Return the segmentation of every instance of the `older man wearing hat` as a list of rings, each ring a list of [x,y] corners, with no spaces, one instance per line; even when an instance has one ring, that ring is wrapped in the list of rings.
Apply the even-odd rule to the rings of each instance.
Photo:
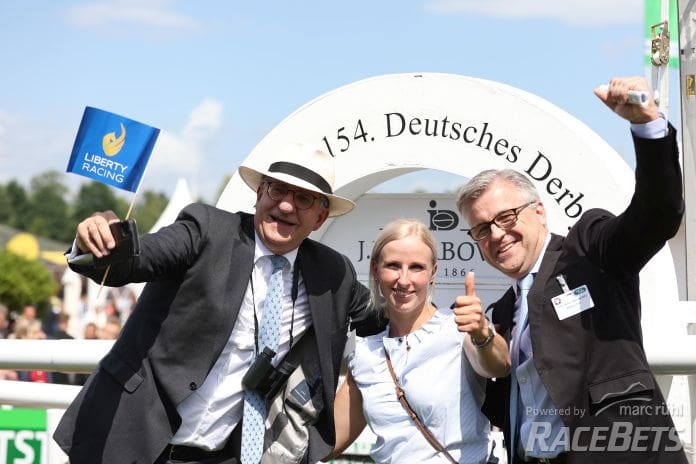
[[[334,167],[332,158],[322,151],[299,144],[265,168],[239,167],[241,177],[256,193],[255,214],[233,213],[197,203],[184,208],[174,224],[140,238],[140,254],[111,266],[105,284],[116,287],[131,282],[148,282],[113,349],[105,356],[63,418],[54,436],[74,464],[115,463],[202,463],[315,462],[328,454],[334,445],[333,405],[335,389],[349,324],[365,335],[378,331],[377,323],[366,309],[367,291],[357,280],[353,266],[345,256],[307,237],[330,217],[345,214],[354,207],[351,201],[333,194]],[[113,254],[115,245],[108,225],[119,220],[112,211],[93,214],[78,225],[75,243],[68,257],[72,269],[99,282],[105,270],[95,266],[90,258]],[[282,416],[283,409],[292,409],[301,422],[282,430],[290,421]],[[268,407],[275,396],[281,412],[268,417]],[[281,447],[279,436],[286,437]]]

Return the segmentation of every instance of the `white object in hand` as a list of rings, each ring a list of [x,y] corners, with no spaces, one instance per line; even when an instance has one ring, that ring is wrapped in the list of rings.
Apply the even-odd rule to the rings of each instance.
[[[643,106],[647,105],[650,100],[650,95],[648,91],[629,90],[627,99],[629,104],[638,104]],[[604,84],[599,87],[603,90],[608,91],[608,85]]]

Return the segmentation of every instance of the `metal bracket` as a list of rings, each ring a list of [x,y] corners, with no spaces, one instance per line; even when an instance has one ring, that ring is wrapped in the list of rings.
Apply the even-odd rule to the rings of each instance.
[[[651,26],[651,61],[654,66],[663,66],[669,64],[669,58],[670,36],[668,25],[668,21],[663,21]],[[658,35],[656,32],[658,28],[661,28]]]

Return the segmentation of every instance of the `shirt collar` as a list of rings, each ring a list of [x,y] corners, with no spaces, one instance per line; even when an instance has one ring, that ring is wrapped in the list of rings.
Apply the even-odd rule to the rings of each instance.
[[[260,238],[255,231],[255,242],[254,263],[256,264],[260,258],[274,254],[267,247]],[[291,265],[291,269],[294,269],[294,265],[298,254],[298,247],[288,252],[283,255],[288,261]]]
[[[550,241],[551,236],[550,232],[547,231],[547,233],[545,239],[544,244],[538,258],[537,259],[530,272],[533,273],[538,273],[539,269],[540,269],[541,263],[545,254],[545,252]]]
[[[533,274],[538,273],[539,270],[548,245],[550,243],[551,235],[547,230],[547,233],[545,239],[541,252],[538,257],[536,261],[529,272]],[[512,287],[516,297],[517,296],[518,288],[516,284],[520,279],[513,281]]]
[[[413,343],[422,343],[425,339],[428,336],[436,331],[442,323],[441,320],[447,316],[437,308],[436,309],[432,317],[416,330],[405,335],[390,338],[389,333],[390,328],[388,324],[383,334],[382,339],[384,346],[389,346],[394,343],[394,340],[408,339]]]

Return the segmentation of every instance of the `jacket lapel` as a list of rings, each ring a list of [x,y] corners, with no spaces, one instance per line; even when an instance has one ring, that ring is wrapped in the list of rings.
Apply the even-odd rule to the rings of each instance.
[[[558,260],[561,255],[561,247],[563,242],[563,238],[557,235],[553,234],[543,257],[540,267],[528,295],[528,301],[529,321],[530,325],[539,325],[541,320],[541,312],[544,304],[546,283],[552,278]]]
[[[333,378],[332,345],[332,341],[329,335],[332,325],[332,314],[331,309],[333,305],[331,298],[331,294],[327,292],[319,293],[313,285],[317,280],[316,276],[311,275],[312,266],[302,266],[306,258],[306,253],[304,253],[304,247],[300,246],[298,253],[297,261],[307,294],[310,312],[314,329],[314,333],[320,370],[324,386],[325,392],[334,391]],[[318,334],[325,334],[319,337]]]
[[[229,330],[223,332],[227,340],[238,315],[253,269],[254,262],[253,262],[255,246],[253,223],[253,215],[243,219],[240,227],[239,234],[232,247],[235,251],[234,258],[234,262],[229,264],[225,294],[225,299],[230,310],[228,321]]]
[[[551,239],[543,257],[540,267],[528,296],[528,321],[531,334],[532,349],[534,353],[534,364],[541,377],[544,384],[548,389],[549,384],[546,378],[547,368],[543,365],[544,351],[541,344],[550,340],[542,340],[543,328],[544,323],[548,327],[551,322],[549,318],[556,318],[555,314],[544,314],[544,308],[551,297],[552,296],[547,294],[546,289],[550,283],[556,270],[557,264],[562,253],[563,237],[552,234]],[[553,400],[558,398],[549,390]]]
[[[500,299],[494,305],[492,314],[492,318],[494,325],[497,325],[496,330],[498,330],[508,344],[510,343],[514,312],[514,307],[516,296],[511,286]]]

